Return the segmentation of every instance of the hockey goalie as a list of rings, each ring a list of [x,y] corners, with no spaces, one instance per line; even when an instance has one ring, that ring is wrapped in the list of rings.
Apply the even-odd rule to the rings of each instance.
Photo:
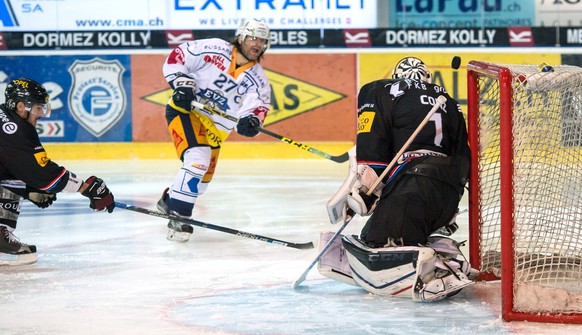
[[[447,236],[456,230],[455,218],[468,176],[470,157],[465,121],[458,103],[446,93],[444,88],[431,83],[431,73],[425,63],[414,57],[405,57],[395,66],[391,79],[383,79],[363,85],[358,95],[358,128],[355,148],[350,151],[350,163],[348,176],[340,188],[326,204],[331,223],[341,222],[345,225],[355,214],[369,217],[359,236],[345,236],[331,240],[329,249],[318,262],[318,269],[324,276],[361,287],[375,295],[408,296],[417,301],[437,301],[453,295],[473,282],[474,271],[459,249],[460,244]],[[325,245],[330,241],[332,234],[322,234],[321,246]]]

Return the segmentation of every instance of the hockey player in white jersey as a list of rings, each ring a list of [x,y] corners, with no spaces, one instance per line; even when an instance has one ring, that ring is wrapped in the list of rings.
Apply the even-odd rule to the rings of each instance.
[[[270,85],[262,67],[259,63],[264,53],[269,47],[269,28],[265,23],[255,20],[247,20],[240,24],[232,41],[226,41],[216,38],[196,40],[184,43],[175,48],[167,58],[163,66],[164,76],[174,91],[172,96],[166,107],[166,118],[177,155],[183,164],[170,187],[166,189],[158,203],[158,209],[166,213],[177,215],[187,218],[191,216],[197,198],[204,193],[213,177],[221,146],[234,128],[241,135],[251,137],[256,136],[259,132],[256,128],[261,126],[269,110],[271,92]],[[187,242],[193,231],[192,226],[169,220],[167,239],[182,242]],[[211,115],[192,109],[192,101],[200,102],[240,120],[238,123],[217,115]]]

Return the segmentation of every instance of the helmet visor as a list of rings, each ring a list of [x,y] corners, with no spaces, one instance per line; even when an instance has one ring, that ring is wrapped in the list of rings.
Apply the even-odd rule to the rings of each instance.
[[[40,117],[50,117],[51,113],[52,112],[50,103],[31,103],[30,106],[30,113],[34,114]]]

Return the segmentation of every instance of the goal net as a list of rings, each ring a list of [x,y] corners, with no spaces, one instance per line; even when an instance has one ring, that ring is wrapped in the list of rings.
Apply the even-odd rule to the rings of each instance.
[[[502,316],[505,321],[519,320],[545,322],[582,323],[582,68],[563,65],[554,66],[553,71],[541,72],[537,65],[494,64],[472,60],[468,66],[468,117],[469,139],[472,151],[472,161],[469,189],[470,263],[481,271],[482,280],[501,279]]]

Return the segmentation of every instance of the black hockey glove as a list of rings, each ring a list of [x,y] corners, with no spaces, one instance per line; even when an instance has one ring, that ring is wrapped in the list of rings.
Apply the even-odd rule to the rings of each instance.
[[[105,184],[103,180],[94,176],[92,176],[85,181],[89,185],[81,194],[86,197],[90,198],[90,208],[91,208],[97,211],[101,211],[106,210],[110,213],[114,210],[115,206],[114,202],[114,198],[112,194]]]
[[[177,78],[172,82],[174,89],[172,97],[175,105],[188,111],[192,109],[191,103],[195,100],[196,89],[196,85],[195,81],[191,78],[186,76],[181,76]]]
[[[30,201],[38,207],[41,208],[46,208],[50,206],[57,199],[56,194],[50,193],[32,188],[28,186],[24,188],[15,188],[7,186],[4,186],[5,188],[18,195]]]
[[[53,202],[57,200],[56,194],[42,192],[40,191],[29,191],[27,196],[24,198],[26,198],[38,207],[43,209],[49,207]]]
[[[261,123],[260,119],[256,115],[252,114],[240,119],[237,126],[237,132],[242,135],[249,137],[253,137],[259,134],[259,130],[256,128],[260,127]]]

